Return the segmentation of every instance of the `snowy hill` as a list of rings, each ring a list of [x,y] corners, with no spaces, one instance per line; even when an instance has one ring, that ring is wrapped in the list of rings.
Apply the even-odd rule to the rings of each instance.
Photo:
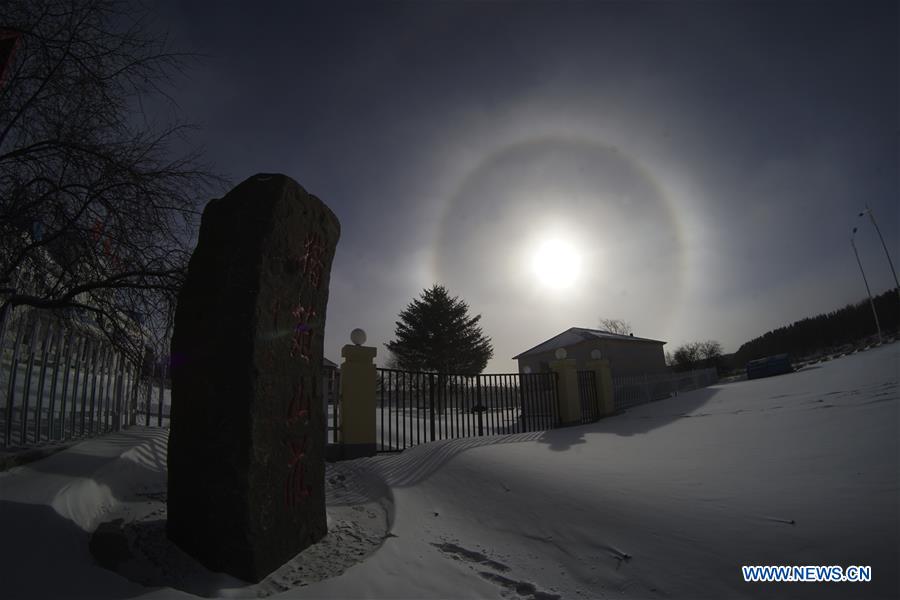
[[[168,578],[181,588],[205,595],[317,598],[735,598],[897,598],[900,536],[900,396],[898,392],[899,343],[781,376],[712,387],[634,409],[591,425],[534,433],[437,442],[399,453],[328,466],[330,532],[327,547],[256,586],[197,570]],[[5,598],[36,597],[154,598],[191,596],[170,587],[143,587],[95,565],[87,548],[90,534],[100,523],[119,517],[141,521],[163,512],[165,436],[161,430],[144,429],[83,443],[52,457],[0,474],[0,527],[4,540],[0,554],[0,593]],[[744,583],[740,565],[871,565],[871,583]],[[328,580],[309,572],[330,568]]]

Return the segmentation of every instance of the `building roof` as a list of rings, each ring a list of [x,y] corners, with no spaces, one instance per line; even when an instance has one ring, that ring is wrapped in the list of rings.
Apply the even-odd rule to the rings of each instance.
[[[326,368],[334,368],[334,369],[338,368],[338,365],[330,360],[323,356],[323,359],[322,366]]]
[[[637,343],[665,344],[667,342],[646,338],[636,337],[632,335],[620,335],[601,330],[573,327],[513,357],[512,360],[557,349],[561,347],[570,346],[583,342],[603,339]]]

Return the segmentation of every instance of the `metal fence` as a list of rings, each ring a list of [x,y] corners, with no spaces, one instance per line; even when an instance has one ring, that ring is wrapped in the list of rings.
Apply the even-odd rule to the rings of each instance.
[[[171,386],[168,380],[167,356],[148,375],[96,335],[66,328],[33,312],[0,324],[0,448],[28,447],[48,442],[76,439],[118,430],[133,425],[168,427],[171,416]],[[378,451],[399,451],[417,444],[433,440],[545,430],[559,425],[556,373],[461,375],[446,375],[378,368],[376,395],[377,409],[376,420]],[[613,378],[615,409],[620,410],[716,383],[715,368],[692,372]],[[327,443],[340,443],[341,420],[339,378],[326,368],[323,390]],[[597,384],[594,371],[577,372],[582,424],[595,421],[600,417]]]
[[[136,411],[136,424],[160,427],[169,427],[171,416],[171,384],[168,371],[169,357],[164,355],[161,362],[153,366],[153,373],[141,384]]]
[[[585,424],[597,421],[600,417],[599,399],[596,381],[596,375],[595,371],[590,370],[588,371],[578,371],[577,375],[578,381],[579,396],[581,407],[581,422]]]
[[[340,391],[340,373],[337,369],[328,367],[323,367],[323,400],[326,432],[325,432],[326,444],[337,444],[341,442],[340,432],[341,430]]]
[[[136,422],[140,390],[151,386],[139,382],[139,369],[109,344],[86,332],[63,327],[49,319],[42,319],[37,311],[21,311],[17,319],[0,324],[0,447],[23,447],[89,436],[121,429]]]
[[[679,373],[667,373],[647,375],[613,377],[613,383],[615,407],[617,411],[638,405],[670,397],[678,393],[697,389],[711,385],[718,381],[717,372],[715,368]]]
[[[382,452],[398,451],[425,442],[444,439],[534,431],[554,427],[559,421],[555,373],[519,374],[452,375],[378,368],[376,388],[376,406],[377,449]]]

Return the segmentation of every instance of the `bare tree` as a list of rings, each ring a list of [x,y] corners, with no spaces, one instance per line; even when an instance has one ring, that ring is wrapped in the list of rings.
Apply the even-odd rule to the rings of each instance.
[[[151,125],[140,107],[147,96],[163,94],[189,56],[172,52],[150,31],[132,4],[116,0],[5,0],[0,28],[5,29],[6,67],[0,82],[0,321],[17,305],[52,310],[62,321],[75,322],[87,316],[118,347],[140,361],[148,336],[164,337],[171,322],[177,292],[183,280],[200,209],[198,201],[224,182],[198,163],[198,153],[170,158],[172,141],[182,137],[188,127],[179,123],[158,127]]]
[[[722,356],[722,348],[720,343],[714,340],[709,340],[702,342],[692,342],[684,344],[678,347],[671,356],[671,363],[677,371],[688,370],[700,367],[707,367],[718,366],[718,358]]]
[[[722,346],[718,341],[712,340],[708,340],[700,343],[698,348],[700,356],[703,360],[712,362],[723,354]]]
[[[599,322],[599,327],[603,330],[612,333],[622,335],[629,335],[633,333],[633,329],[629,323],[620,319],[612,319],[602,318]]]
[[[693,369],[701,359],[700,346],[699,342],[690,342],[680,346],[674,351],[673,356],[675,368],[680,371]]]

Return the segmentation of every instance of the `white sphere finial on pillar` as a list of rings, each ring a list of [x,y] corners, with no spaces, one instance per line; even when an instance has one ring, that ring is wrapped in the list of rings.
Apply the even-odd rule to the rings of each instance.
[[[366,334],[364,330],[360,328],[356,328],[351,331],[350,336],[351,340],[355,345],[360,346],[365,343],[367,338]]]
[[[567,356],[567,352],[565,348],[559,348],[555,351],[555,355],[556,359],[561,360],[565,359]]]
[[[598,349],[593,349],[590,354],[591,358],[595,360],[600,359],[602,356],[601,351]]]
[[[526,374],[531,374],[532,372],[532,368],[529,366],[525,366],[523,369],[523,373]]]

